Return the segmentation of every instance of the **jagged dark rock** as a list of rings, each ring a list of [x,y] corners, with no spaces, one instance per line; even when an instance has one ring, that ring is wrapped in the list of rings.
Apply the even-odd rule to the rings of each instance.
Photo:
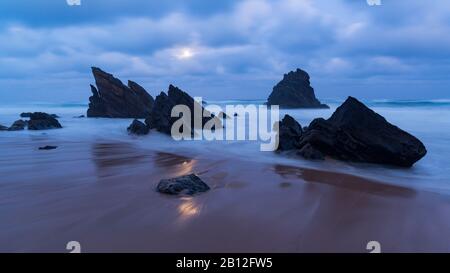
[[[57,148],[59,146],[54,146],[46,145],[48,146],[39,147],[39,150],[52,150]]]
[[[303,133],[302,127],[295,119],[288,115],[285,115],[283,119],[279,123],[279,128],[278,139],[279,143],[278,147],[278,151],[282,151],[291,150],[295,149],[299,147],[299,141]]]
[[[153,106],[154,102],[154,98],[141,86],[135,82],[130,80],[128,82],[128,87],[132,90],[133,90],[136,95],[138,96],[141,101],[145,102],[145,107],[149,107],[151,111],[151,109]]]
[[[405,167],[409,167],[426,155],[427,151],[422,142],[415,137],[391,124],[384,118],[367,107],[362,103],[353,97],[349,97],[334,113],[328,120],[320,118],[312,121],[307,130],[303,133],[298,145],[299,153],[308,158],[315,158],[325,156],[329,156],[340,160],[393,165]]]
[[[51,115],[46,113],[39,112],[35,112],[30,115],[30,119],[28,122],[28,129],[31,130],[38,130],[57,129],[62,128],[61,124],[58,121],[58,120]]]
[[[22,120],[18,120],[14,122],[8,129],[8,131],[17,131],[24,130],[27,125],[27,121]]]
[[[215,121],[222,126],[220,119],[215,118],[198,103],[188,94],[177,87],[170,85],[167,94],[161,92],[161,94],[156,97],[154,105],[151,113],[148,118],[146,118],[145,122],[149,128],[157,130],[166,134],[171,134],[171,128],[174,122],[181,117],[171,117],[171,112],[173,107],[177,105],[184,105],[188,107],[191,111],[191,128],[190,126],[191,133],[193,133],[192,129],[195,128],[194,119],[195,117],[194,106],[201,109],[202,113],[206,113],[209,117],[202,117],[202,122],[198,125],[204,126],[206,122],[214,118],[218,120]]]
[[[300,69],[295,70],[297,71],[292,71],[284,75],[283,80],[278,83],[274,88],[268,99],[267,104],[270,105],[278,105],[282,108],[330,108],[326,105],[321,103],[315,96],[314,90],[310,84],[310,77],[307,72]]]
[[[0,131],[7,131],[9,128],[5,126],[1,125],[0,126]]]
[[[88,117],[124,118],[144,118],[148,117],[152,109],[154,101],[152,97],[141,86],[134,82],[130,81],[128,82],[128,86],[124,85],[120,80],[116,78],[111,74],[105,72],[98,68],[93,67],[92,72],[94,76],[97,88],[91,84],[91,91],[93,95],[89,98],[90,102],[87,114]]]
[[[176,105],[165,93],[161,92],[161,94],[156,97],[154,105],[151,114],[145,120],[146,125],[150,128],[166,134],[171,134],[171,128],[172,124],[176,121],[176,118],[171,117],[171,112],[172,108]]]
[[[325,158],[324,154],[318,150],[314,148],[311,144],[308,143],[304,145],[298,150],[297,154],[307,159],[314,160],[324,160]]]
[[[182,194],[189,195],[193,195],[199,193],[208,191],[211,188],[207,184],[202,181],[199,177],[194,174],[187,175],[169,179],[165,179],[161,180],[157,186],[157,191],[167,194],[174,195]]]
[[[130,125],[127,129],[128,133],[138,135],[146,135],[149,133],[149,129],[147,125],[140,121],[136,119],[130,124]]]

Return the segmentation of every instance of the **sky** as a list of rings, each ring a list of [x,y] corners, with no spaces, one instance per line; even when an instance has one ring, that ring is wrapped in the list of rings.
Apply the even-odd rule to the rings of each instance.
[[[128,79],[138,82],[153,96],[167,90],[168,84],[174,84],[194,96],[201,96],[206,100],[247,99],[266,99],[283,74],[299,67],[305,70],[311,75],[311,82],[319,98],[344,99],[349,95],[362,99],[450,99],[450,0],[381,0],[381,6],[369,6],[366,0],[244,0],[240,1],[182,0],[149,1],[145,0],[81,0],[81,5],[68,5],[67,0],[1,0],[0,5],[0,102],[86,102],[90,94],[89,84],[94,83],[90,67],[95,66],[112,73],[126,83]]]

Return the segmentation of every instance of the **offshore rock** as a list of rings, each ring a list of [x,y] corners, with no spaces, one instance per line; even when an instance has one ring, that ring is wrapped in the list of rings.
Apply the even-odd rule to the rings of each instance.
[[[268,98],[267,105],[278,105],[282,108],[329,108],[329,106],[321,103],[315,96],[314,90],[310,84],[310,77],[307,72],[300,69],[295,70],[297,71],[292,71],[284,75],[283,79],[274,87],[272,92]]]
[[[93,67],[92,72],[94,76],[97,88],[91,84],[91,89],[92,95],[89,99],[89,108],[87,112],[88,117],[124,118],[146,118],[150,113],[153,106],[154,100],[146,91],[146,90],[136,83],[131,81],[128,82],[128,86],[124,85],[121,81],[110,74],[103,71],[99,68]]]

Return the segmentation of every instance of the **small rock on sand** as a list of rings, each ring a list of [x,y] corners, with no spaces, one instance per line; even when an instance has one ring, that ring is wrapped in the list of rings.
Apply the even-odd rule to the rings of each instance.
[[[133,120],[133,121],[127,129],[127,130],[129,134],[140,135],[147,135],[149,132],[149,128],[147,125],[140,121],[136,119]]]
[[[52,150],[57,148],[57,146],[52,146],[46,145],[48,146],[39,147],[39,150]]]
[[[157,187],[157,191],[167,194],[173,195],[184,194],[189,195],[193,195],[199,193],[208,191],[211,188],[207,184],[202,181],[199,177],[194,174],[187,175],[169,179],[162,179],[159,183]]]

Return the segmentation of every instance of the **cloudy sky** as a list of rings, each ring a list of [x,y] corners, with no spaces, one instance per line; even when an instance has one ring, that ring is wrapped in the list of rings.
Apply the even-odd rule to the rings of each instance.
[[[240,1],[182,0],[149,1],[139,0],[81,0],[81,6],[69,6],[65,0],[1,0],[0,5],[0,98],[1,102],[16,101],[86,101],[90,94],[89,84],[93,82],[89,67],[97,66],[116,75],[124,82],[129,79],[139,82],[154,96],[172,83],[194,95],[210,99],[265,99],[284,73],[299,67],[309,72],[318,97],[341,99],[351,95],[364,99],[423,99],[450,98],[450,2],[446,0],[382,0],[382,6],[369,6],[365,0],[244,0]]]

